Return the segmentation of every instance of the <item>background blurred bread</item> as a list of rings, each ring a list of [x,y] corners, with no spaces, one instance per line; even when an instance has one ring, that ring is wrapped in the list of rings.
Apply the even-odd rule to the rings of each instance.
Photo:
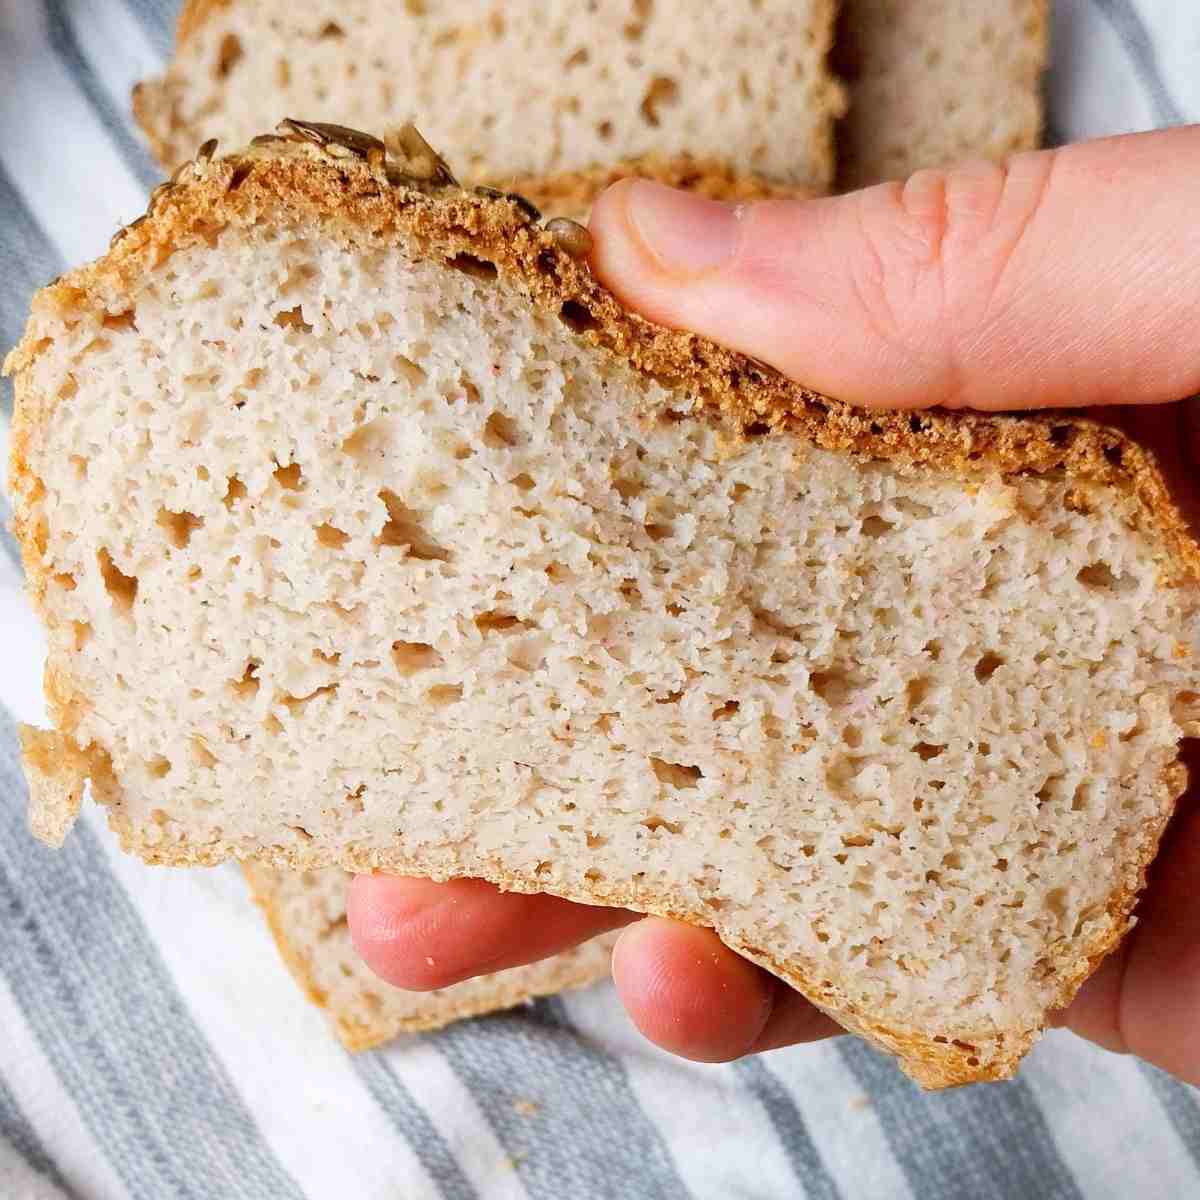
[[[847,189],[906,176],[923,167],[941,167],[969,157],[995,159],[1039,145],[1042,123],[1041,78],[1048,56],[1049,0],[843,0],[835,57],[837,68],[847,81],[850,107],[838,130],[838,184]]]
[[[501,180],[510,175],[549,175],[651,154],[670,159],[684,154],[775,183],[824,188],[833,181],[833,121],[844,109],[843,93],[826,68],[834,20],[834,0],[721,0],[689,5],[650,0],[584,5],[575,0],[497,4],[495,0],[426,0],[402,4],[387,0],[318,0],[300,5],[274,0],[193,1],[182,12],[175,56],[163,78],[143,83],[134,94],[134,112],[164,165],[171,169],[210,136],[232,149],[289,115],[379,130],[413,120],[466,181]]]

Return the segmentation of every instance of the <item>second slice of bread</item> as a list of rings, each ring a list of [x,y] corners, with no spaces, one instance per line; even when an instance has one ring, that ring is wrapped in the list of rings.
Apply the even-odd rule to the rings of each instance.
[[[453,986],[428,992],[409,992],[386,985],[366,967],[353,947],[346,922],[345,891],[351,876],[336,868],[313,871],[286,871],[251,862],[243,868],[254,899],[263,912],[288,969],[310,1000],[327,1012],[341,1042],[353,1053],[374,1048],[400,1034],[436,1029],[457,1020],[513,1006],[530,999],[588,985],[608,977],[616,933],[604,935],[541,962],[467,980]]]
[[[176,53],[164,77],[141,84],[134,97],[134,112],[164,165],[171,169],[210,135],[235,146],[294,111],[362,128],[385,129],[420,116],[423,130],[472,182],[515,175],[547,175],[654,153],[667,158],[686,154],[777,183],[826,188],[833,177],[833,121],[844,109],[843,93],[825,65],[833,34],[834,0],[719,0],[706,4],[666,4],[643,0],[584,5],[575,0],[507,3],[479,0],[402,5],[386,0],[318,0],[300,6],[275,0],[190,1],[181,14]]]

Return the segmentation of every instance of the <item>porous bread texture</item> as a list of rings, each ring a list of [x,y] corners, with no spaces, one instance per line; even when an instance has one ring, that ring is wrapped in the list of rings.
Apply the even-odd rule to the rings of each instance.
[[[234,147],[294,111],[361,128],[381,129],[420,116],[423,130],[472,182],[511,175],[547,175],[654,153],[669,158],[687,154],[778,183],[825,188],[833,178],[833,121],[844,109],[843,94],[825,66],[834,23],[835,0],[722,0],[701,6],[638,0],[586,5],[574,0],[498,4],[491,0],[431,0],[401,5],[385,0],[319,0],[299,6],[272,0],[239,0],[225,5],[188,4],[181,15],[177,49],[166,74],[135,89],[134,112],[163,164],[172,168],[211,135]]]
[[[1184,775],[1176,742],[1197,720],[1197,551],[1147,454],[1115,430],[1063,418],[857,412],[693,335],[662,330],[626,312],[515,203],[405,183],[390,165],[285,142],[192,169],[105,258],[44,290],[8,367],[16,376],[12,475],[17,523],[34,601],[49,627],[48,699],[58,732],[88,758],[93,790],[126,848],[155,863],[213,863],[233,855],[295,868],[389,869],[441,878],[464,876],[703,923],[852,1029],[888,1049],[927,1087],[1004,1076],[1122,932]]]
[[[483,976],[430,992],[411,992],[387,986],[363,962],[353,946],[346,921],[345,891],[351,876],[336,868],[312,871],[289,871],[249,862],[243,868],[255,902],[262,909],[285,964],[310,1001],[327,1012],[340,1041],[353,1053],[372,1049],[404,1033],[438,1029],[454,1021],[513,1007],[533,998],[593,984],[608,977],[616,933],[603,935],[545,960]]]
[[[1042,125],[1041,77],[1048,57],[1049,0],[843,0],[837,34],[836,65],[846,79],[850,107],[838,130],[838,184],[846,189],[906,177],[920,168],[938,168],[969,158],[999,159],[1038,146]]]

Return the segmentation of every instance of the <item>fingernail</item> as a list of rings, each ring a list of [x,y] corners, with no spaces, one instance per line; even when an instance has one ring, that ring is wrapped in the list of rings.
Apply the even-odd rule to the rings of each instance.
[[[674,274],[700,274],[719,267],[733,256],[737,245],[739,220],[738,210],[732,206],[675,190],[647,180],[637,180],[630,186],[627,201],[627,213],[634,230],[664,271]]]

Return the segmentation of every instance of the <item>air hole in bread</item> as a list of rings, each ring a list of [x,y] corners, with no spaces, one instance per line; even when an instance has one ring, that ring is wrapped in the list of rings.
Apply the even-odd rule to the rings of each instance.
[[[696,788],[703,777],[702,770],[698,766],[674,763],[655,756],[649,756],[649,763],[652,770],[659,781],[678,789],[689,789]]]
[[[105,588],[117,611],[126,614],[131,612],[138,591],[138,579],[134,576],[124,574],[116,565],[107,547],[102,546],[96,555]]]
[[[230,32],[223,37],[219,45],[215,68],[216,77],[220,79],[226,79],[237,64],[242,58],[244,53],[241,41],[236,35]]]
[[[436,708],[445,707],[461,701],[463,697],[463,685],[437,685],[427,690],[426,697],[429,704]]]
[[[475,279],[486,282],[491,282],[496,279],[498,272],[494,263],[464,252],[446,260],[447,265]]]
[[[1083,568],[1077,574],[1078,581],[1086,587],[1098,591],[1125,594],[1137,591],[1137,580],[1130,576],[1115,574],[1108,564],[1101,562],[1095,562]]]
[[[671,834],[680,834],[685,826],[677,822],[673,822],[659,815],[652,815],[640,822],[644,827],[652,832],[663,830]],[[676,786],[694,786],[686,784]]]
[[[862,534],[867,537],[876,538],[885,536],[894,529],[894,525],[879,515],[873,515],[864,519],[861,525]]]
[[[236,475],[228,478],[223,502],[226,508],[231,510],[237,502],[245,498],[247,494],[247,487]]]
[[[577,301],[567,300],[561,306],[559,312],[561,320],[576,334],[598,329],[600,325],[598,320],[594,317],[587,307]]]
[[[498,411],[493,411],[488,417],[484,427],[482,440],[487,447],[494,449],[515,447],[521,440],[521,430],[517,421]]]
[[[564,68],[569,70],[575,67],[585,65],[589,62],[590,54],[586,47],[577,47],[564,61]]]
[[[136,332],[137,328],[134,309],[130,308],[119,313],[106,313],[103,322],[103,327],[107,330]]]
[[[304,483],[302,470],[299,463],[292,463],[285,466],[278,466],[272,474],[279,487],[288,491],[298,491],[303,489]]]
[[[519,490],[523,492],[528,492],[534,489],[536,485],[532,477],[527,473],[522,472],[511,480],[512,484]]]
[[[277,312],[273,319],[273,323],[278,327],[286,329],[296,329],[306,334],[313,332],[313,326],[304,320],[302,306],[297,305],[290,309]]]
[[[625,477],[619,477],[613,480],[613,488],[623,500],[627,501],[638,498],[646,490],[643,480]]]
[[[974,669],[976,679],[980,682],[987,682],[1005,662],[1003,657],[993,652],[988,651],[978,661]]]
[[[77,586],[77,581],[74,575],[67,573],[60,573],[53,576],[53,580],[56,585],[67,591],[75,591]]]
[[[528,623],[509,613],[498,611],[490,611],[481,614],[475,618],[474,623],[481,633],[505,632],[532,628]]]
[[[332,549],[341,549],[350,539],[350,534],[329,523],[324,523],[316,527],[316,537],[319,544]]]
[[[660,542],[672,536],[674,532],[674,528],[672,524],[668,522],[651,522],[644,526],[645,532],[650,539],[655,542]]]
[[[929,761],[941,755],[947,748],[943,745],[937,745],[924,742],[920,742],[915,745],[915,750],[918,756],[924,761]]]
[[[408,508],[391,490],[384,489],[378,494],[386,509],[387,519],[377,539],[380,546],[407,548],[408,557],[422,561],[450,561],[450,553],[430,536],[421,524],[421,514]]]
[[[675,80],[667,76],[657,76],[651,81],[641,101],[640,110],[646,123],[656,128],[660,123],[659,107],[669,105],[678,99],[679,89]]]
[[[303,696],[297,696],[288,694],[280,697],[280,703],[287,708],[293,717],[301,715],[306,707],[322,697],[337,695],[338,684],[329,684],[317,688]]]
[[[810,675],[809,682],[811,688],[823,701],[832,706],[840,705],[848,698],[852,690],[850,678],[843,670],[831,668],[826,670],[814,672]]]
[[[163,508],[158,511],[157,523],[165,531],[172,546],[179,550],[187,547],[193,532],[204,525],[204,519],[186,511],[176,512]]]
[[[257,673],[261,664],[258,659],[252,658],[247,661],[242,675],[239,679],[233,680],[230,685],[235,694],[242,699],[250,699],[257,695],[260,686]]]
[[[160,779],[166,777],[171,770],[172,766],[170,760],[165,757],[160,755],[149,760],[146,765],[148,773],[153,777]]]
[[[327,21],[321,28],[318,34],[318,38],[322,40],[337,40],[345,37],[345,31],[341,25],[334,21]]]
[[[436,668],[443,664],[443,657],[432,645],[425,643],[397,641],[392,644],[392,659],[400,675],[407,677],[419,672]]]
[[[596,125],[596,133],[603,141],[607,141],[611,140],[614,130],[612,122],[607,120],[603,120]]]

